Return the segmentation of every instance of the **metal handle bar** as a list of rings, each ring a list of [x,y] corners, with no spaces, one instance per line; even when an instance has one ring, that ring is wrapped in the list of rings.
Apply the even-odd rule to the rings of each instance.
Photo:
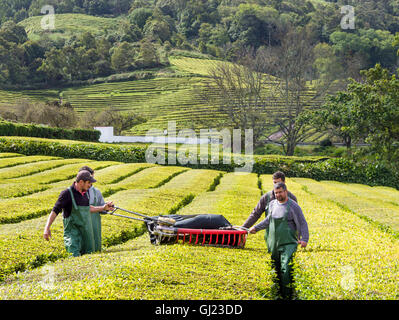
[[[153,217],[147,216],[143,214],[135,212],[125,209],[115,206],[114,208],[116,208],[111,212],[114,212],[119,209],[120,210],[133,214],[140,216],[144,218],[153,220],[157,220],[157,219]]]
[[[145,222],[145,220],[143,219],[133,217],[117,214],[115,214],[115,211],[119,210],[118,209],[126,212],[140,216],[146,219],[152,220],[158,222],[158,219],[154,217],[147,216],[143,214],[135,212],[125,209],[115,206],[113,210],[111,212],[103,211],[102,212],[102,213],[106,213],[108,214],[117,216],[131,219],[140,221]],[[172,225],[174,223],[168,223]],[[165,222],[163,223],[167,223],[169,222]]]
[[[136,220],[145,222],[145,220],[143,219],[138,218],[124,215],[116,214],[115,211],[120,210],[140,216],[147,219],[154,220],[158,220],[152,217],[146,216],[142,214],[135,212],[130,211],[122,208],[118,207],[115,206],[113,210],[109,212],[110,211],[103,211],[100,213],[104,214],[108,214],[117,216],[127,218]]]
[[[139,221],[145,222],[145,220],[143,219],[138,218],[134,217],[127,216],[118,214],[116,214],[112,211],[113,212],[108,212],[108,214],[121,217],[126,218],[127,218]]]

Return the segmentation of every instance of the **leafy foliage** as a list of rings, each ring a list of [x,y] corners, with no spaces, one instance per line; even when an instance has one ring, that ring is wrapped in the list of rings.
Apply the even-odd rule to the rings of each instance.
[[[244,46],[256,48],[263,46],[279,46],[289,28],[297,29],[302,28],[311,35],[311,42],[315,44],[325,43],[331,46],[345,76],[359,77],[359,70],[370,67],[378,63],[392,70],[396,62],[395,51],[399,48],[391,43],[395,33],[399,31],[398,10],[395,0],[378,1],[353,1],[356,8],[356,29],[350,32],[341,29],[340,24],[341,15],[339,8],[348,3],[344,1],[300,1],[296,0],[278,1],[246,1],[194,0],[187,1],[173,0],[140,1],[120,0],[107,1],[103,0],[80,1],[75,0],[23,0],[19,1],[5,1],[0,11],[0,22],[2,26],[0,33],[0,57],[8,57],[0,73],[0,85],[13,85],[42,84],[51,82],[70,83],[74,80],[101,77],[121,72],[120,68],[111,66],[110,54],[112,50],[118,48],[122,42],[127,42],[138,47],[141,40],[150,41],[159,50],[165,47],[194,50],[210,54],[221,59],[234,60],[239,50]],[[45,5],[53,5],[63,32],[57,29],[47,33],[37,29],[41,18],[40,9]],[[84,32],[89,32],[94,39],[93,46],[89,47],[84,46],[79,39]],[[80,29],[73,25],[74,15],[91,25],[97,25],[92,29],[82,25]],[[150,66],[165,66],[163,62],[153,56]],[[99,43],[108,42],[106,52],[99,49]],[[137,68],[147,68],[149,63],[136,64]],[[65,26],[75,29],[70,33]]]

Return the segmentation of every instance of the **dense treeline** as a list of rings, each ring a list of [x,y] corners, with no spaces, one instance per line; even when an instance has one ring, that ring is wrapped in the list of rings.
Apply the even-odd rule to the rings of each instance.
[[[310,42],[317,45],[315,51],[321,57],[314,66],[314,74],[334,73],[334,77],[359,77],[361,69],[367,69],[378,63],[392,71],[396,70],[396,51],[399,47],[394,45],[394,34],[399,31],[399,2],[394,0],[373,1],[363,0],[346,1],[260,0],[90,0],[3,0],[0,9],[0,85],[18,85],[56,83],[62,84],[74,81],[107,76],[117,73],[130,72],[138,69],[167,66],[167,54],[173,48],[201,51],[221,59],[235,60],[242,47],[279,46],[290,27],[301,28],[310,36]],[[56,13],[79,13],[107,17],[123,17],[120,27],[115,31],[96,37],[87,32],[70,38],[53,40],[47,36],[35,41],[29,40],[24,28],[17,23],[31,16],[40,15],[43,5],[53,5]],[[343,15],[339,9],[348,3],[355,8],[355,29],[343,30],[340,24]]]

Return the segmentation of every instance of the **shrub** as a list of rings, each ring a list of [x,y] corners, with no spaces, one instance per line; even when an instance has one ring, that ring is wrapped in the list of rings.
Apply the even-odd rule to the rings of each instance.
[[[65,139],[85,141],[98,141],[101,133],[97,130],[81,129],[67,129],[55,127],[51,127],[40,125],[20,123],[15,123],[2,120],[0,122],[0,135],[5,136],[18,136],[35,137],[39,137],[55,139]]]

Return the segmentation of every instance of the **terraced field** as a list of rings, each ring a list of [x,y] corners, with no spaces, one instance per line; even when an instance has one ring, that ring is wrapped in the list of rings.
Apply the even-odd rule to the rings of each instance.
[[[45,221],[61,190],[69,186],[79,167],[86,164],[95,169],[96,184],[107,199],[112,200],[120,207],[152,215],[176,213],[183,214],[209,213],[222,214],[234,225],[241,225],[257,203],[262,193],[268,191],[271,186],[271,175],[265,175],[228,173],[215,170],[201,170],[141,163],[124,164],[119,162],[70,159],[29,157],[15,154],[0,154],[0,182],[0,299],[276,299],[275,277],[261,232],[249,236],[244,249],[235,249],[184,244],[153,246],[142,223],[113,216],[102,216],[103,252],[75,258],[68,256],[63,245],[62,217],[57,218],[52,227],[52,239],[47,243],[42,237]],[[287,179],[288,188],[297,196],[309,225],[310,241],[306,249],[297,249],[294,272],[297,299],[399,299],[399,241],[396,234],[398,219],[397,212],[399,191],[394,189],[298,178]]]

